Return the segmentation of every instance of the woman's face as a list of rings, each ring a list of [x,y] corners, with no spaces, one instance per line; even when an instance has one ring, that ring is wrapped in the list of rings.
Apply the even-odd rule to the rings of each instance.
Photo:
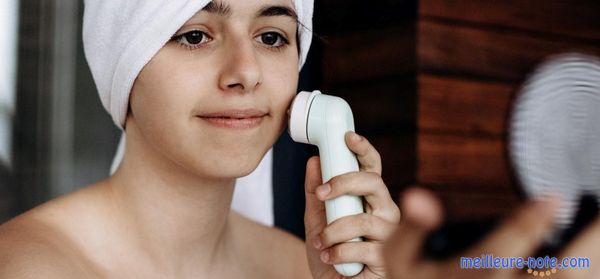
[[[127,119],[127,127],[137,127],[144,145],[160,155],[197,174],[213,178],[231,178],[245,176],[254,170],[264,155],[280,135],[286,123],[286,111],[296,92],[298,76],[297,24],[293,2],[289,0],[217,0],[208,5],[182,26],[173,37],[152,59],[142,70],[134,84],[130,101],[131,111]]]

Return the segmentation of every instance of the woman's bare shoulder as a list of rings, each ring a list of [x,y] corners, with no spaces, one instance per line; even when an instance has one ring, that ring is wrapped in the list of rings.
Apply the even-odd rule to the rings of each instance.
[[[0,226],[0,264],[0,278],[39,278],[41,274],[50,274],[45,278],[82,278],[84,258],[75,242],[67,234],[65,228],[62,224],[77,222],[63,213],[69,210],[70,199],[65,197],[47,202],[16,217]]]
[[[74,259],[70,256],[68,244],[63,241],[57,234],[56,230],[36,218],[35,214],[27,212],[0,226],[0,270],[0,278],[39,278],[42,273],[47,278],[75,278],[82,275]]]
[[[263,225],[246,218],[235,212],[232,212],[232,222],[243,235],[239,238],[243,240],[243,247],[248,256],[255,259],[257,264],[262,265],[266,268],[271,270],[277,278],[289,278],[292,274],[298,278],[311,278],[309,272],[305,246],[303,241],[297,237],[280,229]]]

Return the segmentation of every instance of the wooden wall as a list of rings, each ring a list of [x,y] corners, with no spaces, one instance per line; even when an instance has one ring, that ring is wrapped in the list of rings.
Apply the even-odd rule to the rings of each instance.
[[[415,44],[416,0],[405,1],[387,0],[369,2],[354,0],[339,1],[331,0],[324,0],[315,2],[315,31],[317,35],[315,42],[316,50],[309,55],[318,60],[317,87],[325,92],[342,97],[347,100],[353,110],[357,132],[365,135],[381,154],[383,165],[383,178],[390,189],[394,198],[407,185],[414,183],[416,170],[416,59]]]
[[[512,101],[520,85],[537,64],[550,55],[563,52],[576,51],[600,55],[600,1],[594,0],[561,1],[557,0],[507,0],[503,1],[481,0],[419,0],[417,31],[418,97],[417,183],[437,192],[442,198],[447,210],[448,219],[455,221],[485,219],[504,215],[518,205],[521,199],[517,181],[512,177],[506,149],[506,129]]]

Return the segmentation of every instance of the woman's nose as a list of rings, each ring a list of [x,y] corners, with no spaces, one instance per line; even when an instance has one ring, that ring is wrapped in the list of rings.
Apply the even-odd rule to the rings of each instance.
[[[257,59],[256,52],[252,44],[248,42],[240,43],[232,42],[225,52],[223,53],[225,62],[223,66],[219,81],[221,89],[225,91],[229,91],[234,90],[244,92],[250,92],[256,88],[262,81],[262,73]]]

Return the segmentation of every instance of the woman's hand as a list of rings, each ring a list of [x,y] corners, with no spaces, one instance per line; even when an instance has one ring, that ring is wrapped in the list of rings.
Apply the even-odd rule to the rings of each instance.
[[[540,274],[527,273],[520,269],[460,269],[460,257],[478,257],[484,254],[492,254],[499,257],[522,257],[525,261],[532,255],[542,242],[546,234],[552,230],[558,203],[556,199],[529,202],[517,210],[497,228],[477,244],[461,253],[455,258],[441,262],[426,259],[421,255],[426,236],[442,223],[442,213],[440,204],[431,193],[422,189],[414,188],[406,191],[401,202],[403,213],[403,220],[391,239],[386,244],[385,258],[390,278],[395,279],[413,278],[428,279],[456,278],[465,279],[483,278],[504,279],[513,279],[540,278]],[[559,255],[548,255],[551,257],[555,256],[560,262],[563,257],[586,257],[590,259],[590,268],[570,269],[558,269],[544,277],[573,279],[578,278],[599,278],[600,274],[595,260],[600,258],[600,251],[597,247],[600,243],[600,217],[581,234]],[[546,272],[548,269],[536,270]]]
[[[363,271],[353,278],[387,278],[384,267],[383,248],[383,242],[395,231],[400,219],[400,211],[392,199],[386,186],[381,177],[381,159],[379,154],[371,144],[363,137],[349,131],[346,135],[347,146],[356,154],[361,170],[337,176],[323,184],[320,168],[319,158],[315,156],[309,159],[307,166],[305,186],[306,204],[305,216],[306,244],[309,265],[314,278],[341,278],[334,268],[334,264],[357,262],[365,264]],[[366,213],[343,217],[327,225],[326,220],[324,201],[332,199],[342,195],[364,196]],[[362,236],[365,241],[345,243],[347,241]]]

